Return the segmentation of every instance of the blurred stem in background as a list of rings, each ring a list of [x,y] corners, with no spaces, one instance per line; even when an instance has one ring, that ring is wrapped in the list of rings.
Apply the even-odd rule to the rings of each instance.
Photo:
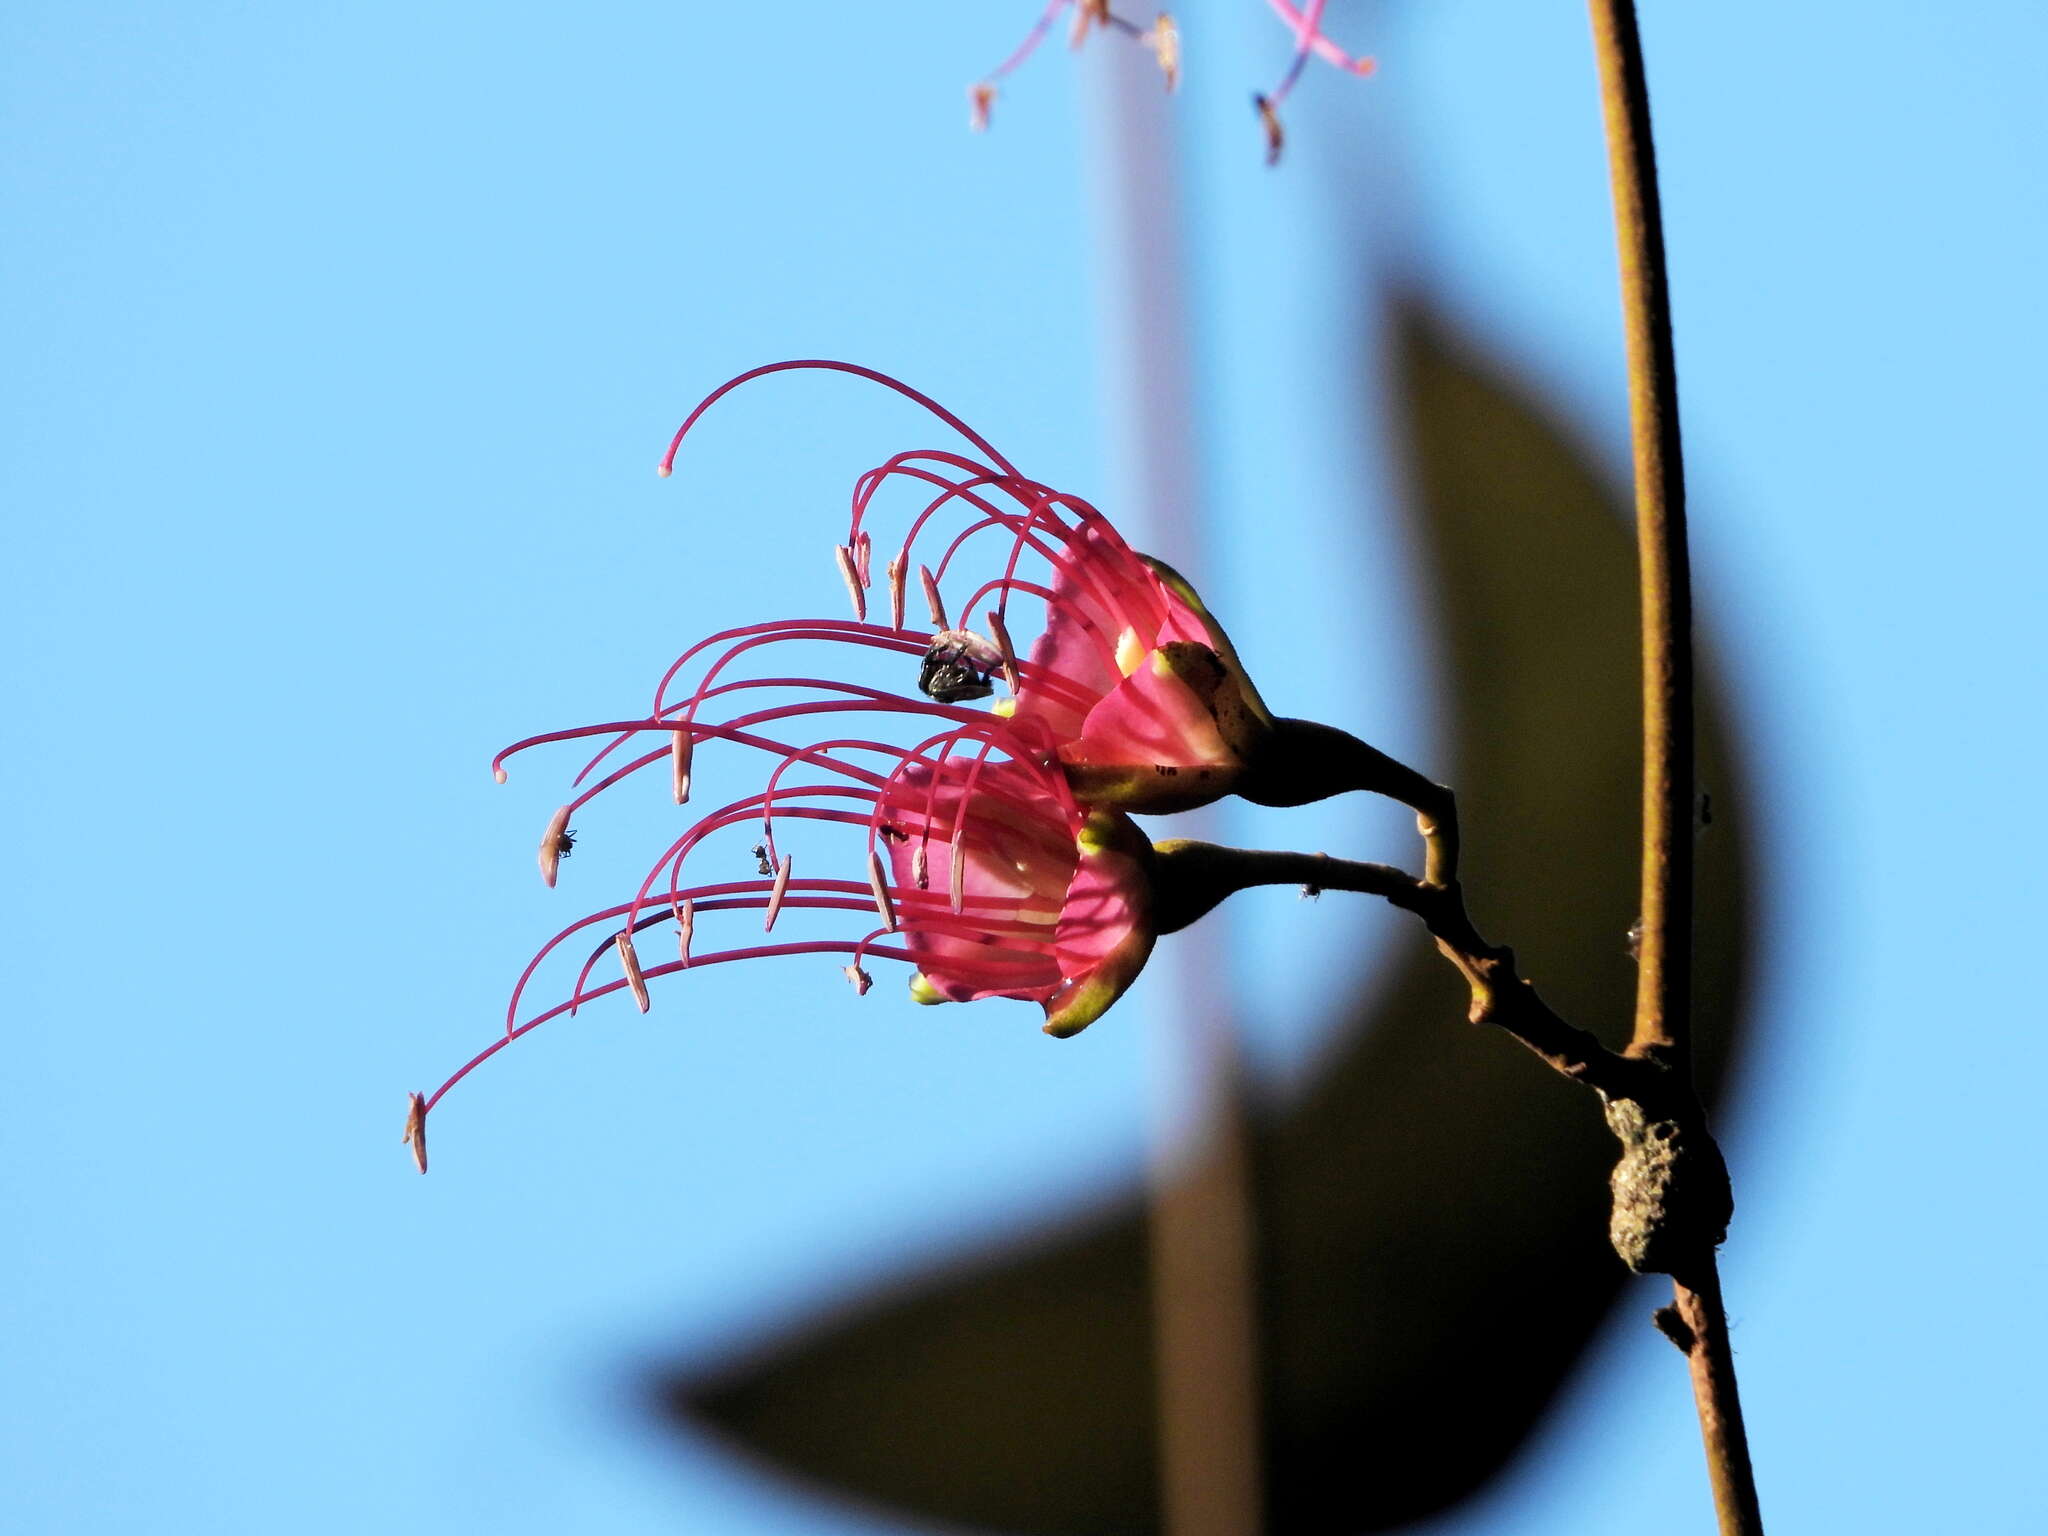
[[[1150,1074],[1154,1083],[1147,1220],[1161,1523],[1165,1536],[1257,1536],[1263,1527],[1264,1479],[1246,1068],[1216,950],[1192,945],[1153,985]],[[1106,403],[1121,450],[1116,479],[1127,528],[1138,546],[1184,568],[1203,569],[1203,502],[1193,425],[1196,401],[1179,189],[1179,149],[1153,61],[1137,49],[1095,48],[1082,61],[1096,129],[1085,142],[1114,149],[1089,156],[1098,240]]]
[[[1655,1060],[1689,1085],[1694,809],[1694,701],[1690,580],[1675,366],[1660,207],[1645,71],[1633,0],[1589,0],[1615,208],[1626,345],[1639,557],[1643,664],[1643,854],[1637,1006],[1629,1055]],[[1710,1247],[1674,1281],[1674,1306],[1659,1322],[1688,1359],[1722,1536],[1761,1536],[1762,1522],[1738,1396],[1715,1255]]]

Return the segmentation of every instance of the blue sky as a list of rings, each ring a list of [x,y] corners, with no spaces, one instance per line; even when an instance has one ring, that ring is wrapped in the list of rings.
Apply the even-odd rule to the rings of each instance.
[[[613,715],[690,637],[759,612],[839,611],[827,546],[852,475],[929,433],[909,408],[842,379],[774,380],[722,407],[666,485],[650,471],[681,411],[722,377],[775,356],[849,356],[942,397],[1040,478],[1140,503],[1123,394],[1107,65],[1048,52],[1012,80],[989,135],[966,133],[963,85],[1007,50],[1032,7],[271,6],[16,5],[0,23],[8,609],[16,859],[5,897],[16,991],[3,1128],[7,1316],[0,1524],[27,1531],[879,1531],[636,1424],[603,1362],[706,1350],[1074,1196],[1076,1166],[1119,1181],[1143,1158],[1155,981],[1071,1046],[1051,1050],[1019,1010],[933,1019],[885,987],[857,1005],[834,970],[707,974],[645,1019],[619,1008],[506,1053],[437,1123],[435,1175],[418,1180],[395,1143],[402,1103],[487,1039],[511,975],[569,905],[609,892],[640,856],[630,814],[594,819],[557,893],[532,878],[532,848],[571,763],[488,779],[488,754],[524,732]],[[1902,4],[1653,8],[1645,23],[1664,170],[1704,614],[1748,701],[1774,890],[1756,1086],[1730,1141],[1743,1203],[1727,1266],[1767,1509],[1785,1529],[2036,1531],[2048,1510],[2032,1456],[2046,1349],[2012,1321],[2044,1277],[2031,1165],[2047,1051],[2025,961],[2040,916],[2041,440],[2048,147],[2034,99],[2048,16],[2011,0],[1932,13]],[[1611,236],[1583,13],[1494,1],[1332,9],[1338,31],[1383,60],[1376,80],[1307,75],[1284,168],[1263,168],[1243,99],[1285,52],[1263,6],[1206,0],[1184,9],[1190,77],[1168,120],[1185,199],[1202,527],[1146,530],[1212,552],[1206,588],[1249,653],[1287,654],[1297,691],[1426,761],[1429,663],[1389,503],[1378,561],[1354,486],[1386,456],[1359,428],[1351,342],[1378,279],[1409,274],[1554,394],[1617,477],[1625,470]],[[1538,1450],[1458,1528],[1544,1532],[1706,1528],[1694,1428],[1668,1348],[1641,1329],[1613,1336]],[[1334,916],[1279,893],[1231,917],[1240,970],[1282,978],[1245,1019],[1261,1067],[1294,1081],[1325,1037]],[[1399,818],[1339,805],[1290,823],[1299,844],[1381,848]]]

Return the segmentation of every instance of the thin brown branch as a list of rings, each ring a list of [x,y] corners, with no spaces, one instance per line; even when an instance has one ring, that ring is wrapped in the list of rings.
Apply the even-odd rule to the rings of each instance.
[[[1663,1062],[1682,1083],[1690,1082],[1690,980],[1693,909],[1693,683],[1690,582],[1675,362],[1657,175],[1643,56],[1633,0],[1589,0],[1613,190],[1628,371],[1640,573],[1644,707],[1642,879],[1638,992],[1630,1054]],[[1713,1245],[1692,1234],[1696,1250],[1660,1266],[1674,1272],[1674,1305],[1667,1329],[1686,1348],[1721,1536],[1761,1536],[1763,1527],[1733,1367]],[[1620,1247],[1622,1175],[1618,1169],[1616,1234]],[[1701,1119],[1702,1151],[1713,1148]],[[1726,1191],[1725,1168],[1715,1176]]]
[[[1281,807],[1297,806],[1344,793],[1367,792],[1390,798],[1416,811],[1418,830],[1425,841],[1425,881],[1442,888],[1456,883],[1459,833],[1454,792],[1345,731],[1313,721],[1283,718],[1276,720],[1251,757],[1236,792],[1253,803]]]
[[[1674,1303],[1669,1312],[1679,1327],[1665,1327],[1686,1355],[1722,1536],[1745,1536],[1763,1529],[1722,1299],[1717,1265],[1710,1254],[1691,1284],[1674,1279]]]
[[[1692,915],[1693,693],[1689,567],[1676,376],[1660,206],[1646,83],[1633,0],[1592,0],[1591,11],[1613,187],[1627,358],[1643,634],[1644,772],[1643,870],[1637,1006],[1632,1051],[1666,1056],[1677,1071],[1687,1072]]]
[[[1296,852],[1236,849],[1182,838],[1155,844],[1158,862],[1156,919],[1161,933],[1178,932],[1234,892],[1259,885],[1297,884],[1313,891],[1342,890],[1377,896],[1420,917],[1441,951],[1466,979],[1470,994],[1469,1020],[1501,1028],[1559,1073],[1611,1097],[1640,1098],[1666,1075],[1659,1065],[1611,1052],[1592,1035],[1564,1021],[1517,972],[1512,950],[1488,943],[1471,922],[1459,884],[1434,884],[1393,866]]]

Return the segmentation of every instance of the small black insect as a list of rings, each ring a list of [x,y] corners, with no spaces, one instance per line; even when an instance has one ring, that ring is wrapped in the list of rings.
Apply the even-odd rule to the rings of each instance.
[[[957,632],[948,631],[937,637],[923,659],[917,683],[919,690],[937,702],[950,704],[985,698],[994,692],[988,676],[994,667],[979,664],[980,660],[956,636]]]
[[[878,830],[881,837],[886,841],[896,843],[902,843],[908,841],[908,834],[900,827],[893,823],[885,822],[879,825]]]
[[[775,874],[775,867],[770,861],[768,849],[766,843],[760,843],[753,846],[751,851],[757,861],[757,872],[763,876],[771,876]]]
[[[577,835],[573,828],[565,828],[556,835],[554,849],[557,858],[564,858],[572,855]]]

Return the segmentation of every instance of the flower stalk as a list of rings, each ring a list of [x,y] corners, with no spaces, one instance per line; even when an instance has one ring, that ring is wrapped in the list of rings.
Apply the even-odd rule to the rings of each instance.
[[[1626,347],[1639,557],[1643,663],[1643,833],[1638,992],[1629,1057],[1655,1063],[1669,1073],[1703,1161],[1725,1190],[1726,1174],[1692,1093],[1689,1009],[1693,911],[1694,742],[1690,580],[1675,362],[1658,185],[1643,55],[1633,0],[1589,0],[1615,211]],[[1674,1305],[1659,1315],[1660,1327],[1687,1354],[1721,1536],[1761,1536],[1763,1527],[1733,1367],[1714,1248],[1707,1244],[1671,1265]],[[1639,1148],[1625,1139],[1624,1170]]]

